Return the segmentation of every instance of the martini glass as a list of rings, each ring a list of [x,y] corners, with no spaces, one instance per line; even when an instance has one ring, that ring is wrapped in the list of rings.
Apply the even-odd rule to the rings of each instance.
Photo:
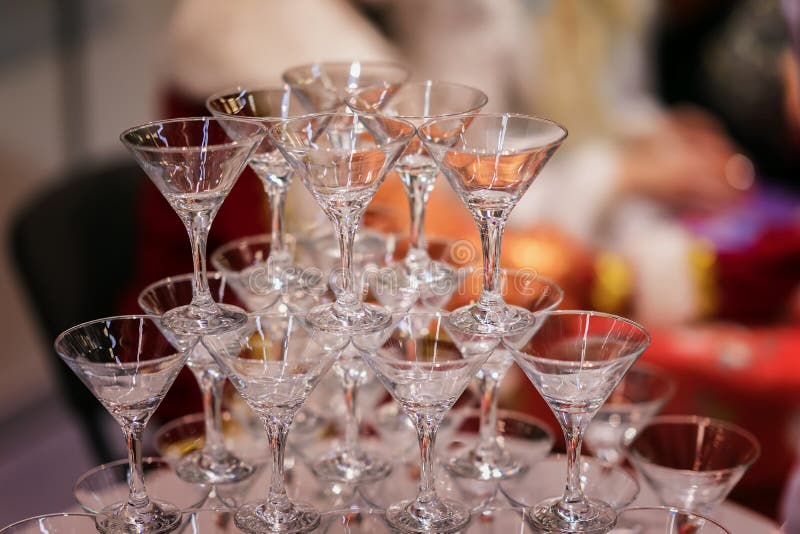
[[[284,454],[287,435],[296,413],[338,356],[346,339],[342,341],[323,335],[317,335],[308,328],[301,315],[265,314],[250,314],[245,325],[230,331],[204,336],[203,342],[233,383],[236,388],[264,424],[272,455],[272,475],[267,499],[242,505],[235,514],[235,525],[246,532],[271,532],[290,533],[310,531],[320,523],[320,513],[309,504],[292,502],[287,495],[284,482]]]
[[[293,254],[286,240],[284,217],[286,196],[292,179],[291,167],[266,136],[254,153],[250,161],[250,166],[262,182],[270,207],[271,246],[266,262],[270,268],[269,277],[274,278],[277,285],[291,284],[297,269],[292,269]],[[325,109],[311,109],[300,100],[289,87],[278,88],[229,90],[209,97],[206,102],[207,109],[217,118],[243,117],[252,118],[268,128],[286,118],[298,116]]]
[[[614,526],[616,515],[611,506],[603,501],[586,497],[581,487],[580,450],[584,431],[597,411],[630,367],[649,344],[649,335],[640,325],[620,317],[591,311],[556,311],[550,313],[531,340],[520,350],[512,351],[514,358],[550,407],[562,427],[567,447],[567,481],[563,496],[544,501],[534,506],[532,514],[535,527],[548,532],[605,532]]]
[[[130,466],[128,501],[112,504],[97,514],[96,525],[101,532],[125,532],[148,533],[168,531],[180,522],[182,512],[174,505],[150,499],[145,486],[142,465],[141,439],[144,428],[187,359],[194,342],[183,341],[184,350],[176,349],[161,330],[160,317],[139,315],[101,319],[75,326],[59,335],[55,341],[55,348],[60,357],[84,383],[121,426],[128,445],[128,458]]]
[[[433,262],[427,252],[424,237],[425,209],[438,174],[438,167],[418,138],[413,139],[395,165],[395,170],[399,174],[409,200],[411,220],[408,252],[403,261],[391,267],[398,280],[417,289],[421,296],[431,293],[440,296],[444,304],[457,285],[457,274],[450,265],[440,262]],[[348,105],[355,113],[375,113],[407,120],[417,126],[430,119],[474,114],[480,111],[488,100],[487,96],[477,89],[462,85],[429,80],[404,85],[397,89],[388,84],[362,89],[346,100]],[[441,294],[447,287],[450,293]],[[432,306],[436,309],[442,306]]]
[[[712,519],[680,509],[661,507],[632,507],[624,510],[618,514],[618,521],[616,526],[610,534],[705,534],[730,534],[729,530]]]
[[[410,73],[404,66],[395,63],[378,61],[361,61],[355,60],[348,62],[319,62],[293,67],[283,72],[282,78],[296,93],[306,106],[317,111],[322,111],[335,108],[344,110],[347,97],[362,88],[378,85],[385,87],[390,91],[397,90],[408,80]]]
[[[503,479],[518,475],[527,469],[528,465],[515,458],[506,450],[497,434],[497,414],[499,385],[513,362],[513,358],[506,339],[498,345],[476,375],[481,406],[479,439],[475,446],[449,460],[448,467],[449,471],[458,476],[480,480]],[[505,271],[501,275],[500,293],[506,301],[513,303],[532,313],[537,325],[541,325],[546,317],[545,313],[557,307],[563,299],[563,292],[555,282],[526,270]],[[527,335],[516,340],[517,348],[535,334],[535,328],[527,330]],[[468,278],[465,285],[465,293],[469,292],[472,280]]]
[[[421,462],[419,493],[415,499],[391,505],[386,511],[386,519],[391,526],[400,530],[415,532],[452,532],[462,529],[469,523],[470,513],[466,507],[456,502],[440,498],[435,490],[434,457],[436,434],[441,421],[465,389],[478,368],[488,358],[488,352],[462,353],[450,339],[446,329],[447,314],[443,312],[415,312],[399,315],[400,321],[386,329],[387,340],[375,351],[364,351],[364,357],[375,372],[378,378],[416,427],[419,442]]]
[[[355,330],[385,327],[392,321],[390,313],[378,306],[363,303],[359,297],[353,269],[353,244],[359,220],[388,172],[414,136],[415,128],[411,123],[398,119],[375,116],[325,113],[288,120],[272,128],[269,133],[273,141],[300,175],[306,188],[310,191],[334,225],[339,241],[342,271],[330,284],[336,295],[335,302],[314,307],[308,314],[308,319],[317,329],[351,335]]]
[[[188,366],[198,383],[203,397],[203,409],[205,421],[205,439],[203,449],[192,452],[183,457],[175,468],[178,476],[191,483],[204,484],[220,484],[237,482],[247,478],[254,473],[254,467],[239,459],[226,448],[222,432],[222,409],[223,389],[227,378],[202,344],[197,344],[191,352],[187,361]],[[187,274],[166,278],[150,285],[141,292],[138,298],[139,305],[147,314],[162,315],[172,309],[185,305],[191,301],[193,274]],[[208,273],[209,289],[216,302],[232,301],[229,294],[226,300],[226,282],[220,273]],[[168,330],[165,335],[169,336]]]
[[[480,230],[483,256],[483,289],[477,302],[453,312],[451,321],[455,327],[473,333],[504,333],[527,328],[534,320],[529,311],[505,303],[499,290],[499,266],[502,236],[508,216],[550,158],[567,136],[566,129],[554,122],[535,117],[511,114],[480,114],[430,120],[418,129],[418,134],[426,148],[473,216]]]
[[[656,493],[663,504],[709,515],[718,503],[723,501],[760,454],[760,445],[752,434],[733,424],[701,416],[687,415],[683,416],[658,416],[641,430],[629,447],[629,459]]]
[[[635,437],[638,431],[648,423],[674,394],[675,384],[663,371],[641,364],[637,364],[629,370],[604,404],[598,411],[585,433],[584,442],[588,445],[595,456],[610,465],[619,465],[625,459],[627,446]]]
[[[256,122],[239,119],[189,118],[154,122],[128,129],[121,134],[121,140],[176,212],[186,227],[191,243],[194,271],[193,296],[190,304],[170,310],[162,317],[163,325],[181,335],[202,334],[233,327],[244,322],[247,317],[241,308],[216,304],[210,292],[206,272],[206,242],[213,219],[253,152],[264,137],[265,129]]]

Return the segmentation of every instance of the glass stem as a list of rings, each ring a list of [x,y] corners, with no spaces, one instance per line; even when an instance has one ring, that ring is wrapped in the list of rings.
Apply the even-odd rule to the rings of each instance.
[[[495,379],[491,373],[484,372],[483,378],[480,382],[481,399],[480,402],[480,448],[494,448],[497,442],[496,438],[497,416],[497,394],[499,386],[499,380]]]
[[[409,185],[407,189],[410,207],[410,224],[409,249],[405,260],[407,265],[412,266],[419,266],[425,263],[429,260],[425,245],[424,235],[425,212],[431,188],[429,184],[430,178],[423,176],[411,175],[407,177]]]
[[[346,370],[342,382],[346,410],[345,419],[345,436],[344,451],[357,451],[358,447],[359,424],[357,414],[357,402],[358,384],[357,380],[352,377],[350,370]]]
[[[223,456],[226,450],[222,436],[222,415],[221,410],[223,389],[225,382],[225,376],[211,369],[205,369],[197,375],[203,399],[205,430],[205,438],[203,450],[204,454],[213,458],[219,458]]]
[[[282,260],[288,253],[286,242],[284,221],[285,203],[287,191],[287,187],[271,184],[264,187],[269,201],[270,209],[270,218],[271,238],[270,257],[280,257]]]
[[[358,304],[359,299],[356,293],[356,286],[352,263],[353,259],[353,249],[357,225],[346,219],[342,221],[337,221],[336,228],[339,240],[342,270],[341,277],[340,291],[338,292],[336,301],[337,311],[343,314],[348,314],[353,312],[353,307]]]
[[[286,494],[284,480],[284,456],[286,440],[288,433],[290,421],[286,421],[282,418],[277,416],[273,417],[265,418],[264,422],[271,452],[273,462],[269,494],[268,500],[273,507],[282,508],[288,504],[288,498]]]
[[[191,243],[194,273],[192,306],[198,307],[206,310],[215,309],[215,303],[209,289],[206,271],[206,252],[208,233],[215,214],[212,210],[191,211],[185,222]]]
[[[426,503],[435,501],[438,499],[435,488],[434,457],[436,433],[438,429],[439,423],[438,419],[418,414],[414,414],[414,420],[418,436],[420,452],[421,467],[420,476],[419,493],[416,499],[416,503]]]
[[[488,214],[478,218],[481,239],[483,260],[483,288],[477,304],[482,307],[489,310],[503,304],[499,286],[500,261],[502,238],[506,220],[505,216],[497,216],[493,214]]]
[[[141,444],[144,425],[140,423],[134,422],[124,427],[123,430],[126,440],[128,448],[128,452],[129,470],[130,474],[128,482],[129,486],[129,492],[127,504],[133,508],[140,509],[149,506],[150,502],[145,486],[142,463],[142,449]]]
[[[564,433],[566,443],[567,465],[567,480],[565,490],[561,505],[583,504],[585,500],[580,483],[581,467],[580,468],[581,446],[583,437],[584,429],[583,425],[573,425],[565,429]]]

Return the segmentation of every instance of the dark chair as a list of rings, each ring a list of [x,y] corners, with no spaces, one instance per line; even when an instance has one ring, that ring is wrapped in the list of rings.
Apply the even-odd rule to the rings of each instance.
[[[42,334],[52,353],[51,362],[63,394],[82,422],[98,460],[102,462],[111,460],[111,450],[104,435],[103,420],[110,417],[94,397],[53,351],[52,342],[61,331],[83,322],[113,315],[120,296],[134,269],[135,218],[134,213],[139,183],[145,177],[136,164],[121,164],[71,173],[33,199],[16,214],[12,228],[12,248],[20,279],[27,291],[40,324]]]

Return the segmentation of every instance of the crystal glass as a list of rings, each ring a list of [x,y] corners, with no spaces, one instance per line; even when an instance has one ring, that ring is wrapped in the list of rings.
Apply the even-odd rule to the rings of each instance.
[[[443,305],[457,286],[457,276],[455,270],[446,263],[432,261],[427,252],[424,240],[425,207],[438,175],[438,167],[417,137],[408,146],[395,165],[395,171],[399,174],[409,200],[411,220],[408,251],[402,262],[392,266],[399,281],[416,289],[422,295],[433,293],[440,296]],[[387,84],[362,89],[347,99],[347,104],[355,113],[374,113],[405,119],[417,126],[430,119],[478,113],[489,100],[481,90],[457,84],[429,80],[423,82],[407,83],[397,89]],[[425,305],[426,301],[418,298],[418,303]],[[441,305],[432,308],[440,309]]]
[[[661,370],[641,364],[637,364],[629,370],[604,404],[597,412],[585,433],[584,442],[591,450],[594,455],[607,463],[617,465],[623,462],[626,456],[625,448],[635,437],[638,431],[652,419],[672,396],[675,390],[675,382]]]
[[[715,521],[707,517],[674,508],[658,507],[632,507],[619,513],[616,527],[609,534],[730,534],[729,530]]]
[[[705,417],[690,415],[678,416],[660,416],[653,419],[641,430],[629,447],[629,459],[656,493],[663,504],[709,515],[717,504],[723,501],[760,454],[760,445],[752,434],[736,425]]]
[[[126,500],[129,491],[128,482],[130,478],[130,466],[127,458],[98,466],[80,476],[73,487],[73,495],[80,506],[89,513],[97,514],[108,506]],[[164,458],[146,457],[142,459],[142,475],[149,494],[154,499],[159,501],[165,498],[181,510],[200,506],[206,499],[209,494],[209,487],[187,482],[178,477],[170,464]]]
[[[262,183],[270,205],[270,216],[269,225],[271,232],[270,248],[266,263],[269,267],[268,276],[273,285],[281,286],[294,284],[298,269],[293,269],[293,253],[286,240],[284,217],[286,196],[292,179],[292,169],[278,150],[266,136],[251,158],[250,165]],[[285,86],[278,88],[228,90],[209,97],[206,102],[207,109],[216,117],[221,118],[242,117],[253,118],[268,128],[284,119],[324,110],[311,108],[295,95],[290,87]]]
[[[359,220],[388,172],[414,135],[415,129],[411,123],[402,120],[375,116],[324,113],[303,118],[288,120],[272,128],[269,135],[301,177],[304,184],[320,205],[335,227],[339,240],[342,268],[336,280],[329,283],[336,294],[336,302],[315,307],[308,313],[308,320],[320,329],[347,334],[357,329],[368,329],[387,326],[391,320],[390,314],[381,307],[362,303],[359,297],[353,269],[353,243]]]
[[[139,315],[101,319],[75,326],[59,335],[55,341],[55,350],[121,426],[128,445],[128,457],[130,468],[128,500],[110,505],[97,515],[96,526],[102,532],[128,532],[147,533],[168,530],[180,521],[181,511],[174,505],[153,500],[148,495],[144,482],[142,463],[141,438],[146,425],[184,364],[196,340],[181,342],[182,350],[177,349],[161,331],[160,317]]]
[[[566,487],[562,496],[540,502],[533,509],[534,524],[542,530],[560,532],[604,532],[614,525],[616,514],[608,503],[587,497],[581,489],[580,450],[584,431],[597,411],[630,367],[650,343],[649,334],[639,325],[621,317],[590,311],[555,311],[550,313],[531,339],[522,349],[511,351],[514,358],[552,410],[563,430],[567,447],[567,474]]]
[[[590,499],[600,499],[617,511],[630,505],[640,493],[640,486],[635,476],[623,467],[608,465],[595,458],[582,456],[580,460],[580,482],[583,493]],[[567,460],[566,455],[554,454],[535,463],[531,469],[519,476],[502,480],[500,484],[501,491],[514,505],[528,508],[564,490],[563,473]]]
[[[513,456],[504,446],[497,433],[498,390],[501,382],[509,368],[513,363],[511,352],[504,340],[492,353],[486,363],[481,367],[476,376],[481,407],[480,429],[479,438],[472,448],[450,459],[448,466],[449,471],[458,476],[482,480],[503,479],[518,475],[527,469],[528,465]],[[546,318],[546,313],[557,307],[563,299],[563,292],[559,286],[552,281],[529,270],[502,271],[499,291],[504,300],[533,313],[535,324],[541,325]],[[472,275],[465,281],[463,294],[478,293],[475,289],[476,276]],[[535,335],[535,329],[531,328],[527,331],[530,336]]]
[[[246,532],[305,532],[316,527],[320,520],[320,513],[310,505],[290,501],[286,493],[284,478],[284,454],[287,435],[295,415],[314,388],[336,359],[347,340],[341,340],[312,332],[302,316],[277,314],[250,314],[245,325],[230,331],[204,336],[203,342],[231,380],[236,388],[264,424],[272,455],[272,473],[268,497],[264,500],[241,505],[235,515],[235,525]]]
[[[488,353],[462,354],[446,332],[447,313],[441,312],[419,312],[399,315],[400,321],[386,329],[387,340],[375,351],[364,350],[364,357],[387,390],[416,427],[420,450],[421,465],[419,493],[415,499],[394,504],[386,510],[386,519],[391,526],[400,530],[415,532],[452,532],[464,528],[470,520],[469,510],[461,504],[441,498],[436,494],[434,468],[434,454],[437,429],[443,418],[463,392],[477,369],[488,358]]]
[[[317,111],[323,111],[333,108],[346,109],[345,101],[348,96],[362,88],[378,85],[394,90],[398,89],[409,77],[410,73],[404,66],[395,63],[379,61],[361,61],[355,60],[348,62],[319,62],[293,67],[283,72],[282,78],[296,93],[305,105]]]
[[[222,436],[222,396],[226,377],[214,360],[202,344],[197,344],[190,354],[187,363],[199,385],[202,394],[205,419],[205,439],[203,448],[183,457],[176,467],[177,475],[189,482],[201,484],[219,484],[237,482],[251,476],[255,468],[234,455],[226,448]],[[187,274],[174,277],[170,277],[151,284],[140,293],[138,300],[140,306],[147,314],[162,315],[173,309],[189,304],[192,301],[194,274]],[[226,282],[220,273],[207,273],[209,291],[216,302],[237,302],[229,297],[226,300]],[[165,335],[169,336],[168,330]]]
[[[504,333],[527,328],[534,321],[529,311],[505,303],[499,289],[499,267],[502,237],[508,216],[544,166],[566,137],[567,131],[560,125],[541,118],[511,114],[478,114],[451,118],[433,119],[419,127],[418,134],[426,148],[461,199],[472,214],[479,228],[482,242],[484,287],[477,302],[453,312],[451,320],[456,327],[474,333]]]
[[[44,533],[53,534],[83,534],[96,532],[95,525],[95,518],[93,515],[78,513],[58,513],[37,516],[19,521],[0,529],[0,533],[5,534],[40,534]]]
[[[200,334],[228,328],[242,323],[247,319],[242,309],[215,303],[209,289],[206,273],[206,242],[213,219],[254,151],[265,135],[265,128],[256,122],[241,119],[187,118],[155,122],[128,129],[121,134],[121,140],[181,219],[189,235],[192,250],[194,271],[192,303],[169,311],[163,317],[164,325],[174,331],[183,334]]]

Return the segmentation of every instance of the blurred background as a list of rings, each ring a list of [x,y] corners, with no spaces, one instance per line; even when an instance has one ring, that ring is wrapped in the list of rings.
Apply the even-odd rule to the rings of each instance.
[[[282,71],[296,64],[328,60],[395,60],[410,67],[413,79],[437,79],[477,86],[489,95],[487,110],[539,114],[563,123],[571,135],[514,212],[504,242],[504,267],[529,267],[556,280],[566,291],[565,307],[593,308],[634,317],[653,331],[654,344],[643,358],[675,376],[679,389],[666,412],[703,414],[735,422],[757,434],[765,452],[732,497],[775,518],[800,440],[800,110],[800,85],[791,29],[800,30],[800,11],[793,1],[763,0],[256,0],[141,0],[137,2],[86,0],[8,0],[0,4],[0,173],[4,187],[0,208],[4,253],[0,259],[0,292],[5,305],[0,316],[0,487],[3,492],[0,523],[70,505],[70,484],[87,468],[122,452],[109,450],[86,438],[81,404],[68,404],[63,394],[76,388],[51,350],[52,332],[103,315],[136,311],[135,296],[147,282],[192,270],[183,226],[118,143],[119,132],[132,125],[169,116],[200,115],[207,95],[237,85],[278,85]],[[243,175],[214,224],[208,251],[233,238],[266,231],[262,188],[249,171]],[[426,235],[478,240],[473,221],[444,182],[430,203]],[[390,176],[374,201],[378,227],[401,231],[408,222],[400,182]],[[550,417],[523,380],[508,378],[503,403]],[[289,226],[296,228],[315,207],[297,186],[289,202]],[[198,398],[190,378],[180,400],[196,409]],[[46,491],[40,489],[43,475],[51,481]]]

